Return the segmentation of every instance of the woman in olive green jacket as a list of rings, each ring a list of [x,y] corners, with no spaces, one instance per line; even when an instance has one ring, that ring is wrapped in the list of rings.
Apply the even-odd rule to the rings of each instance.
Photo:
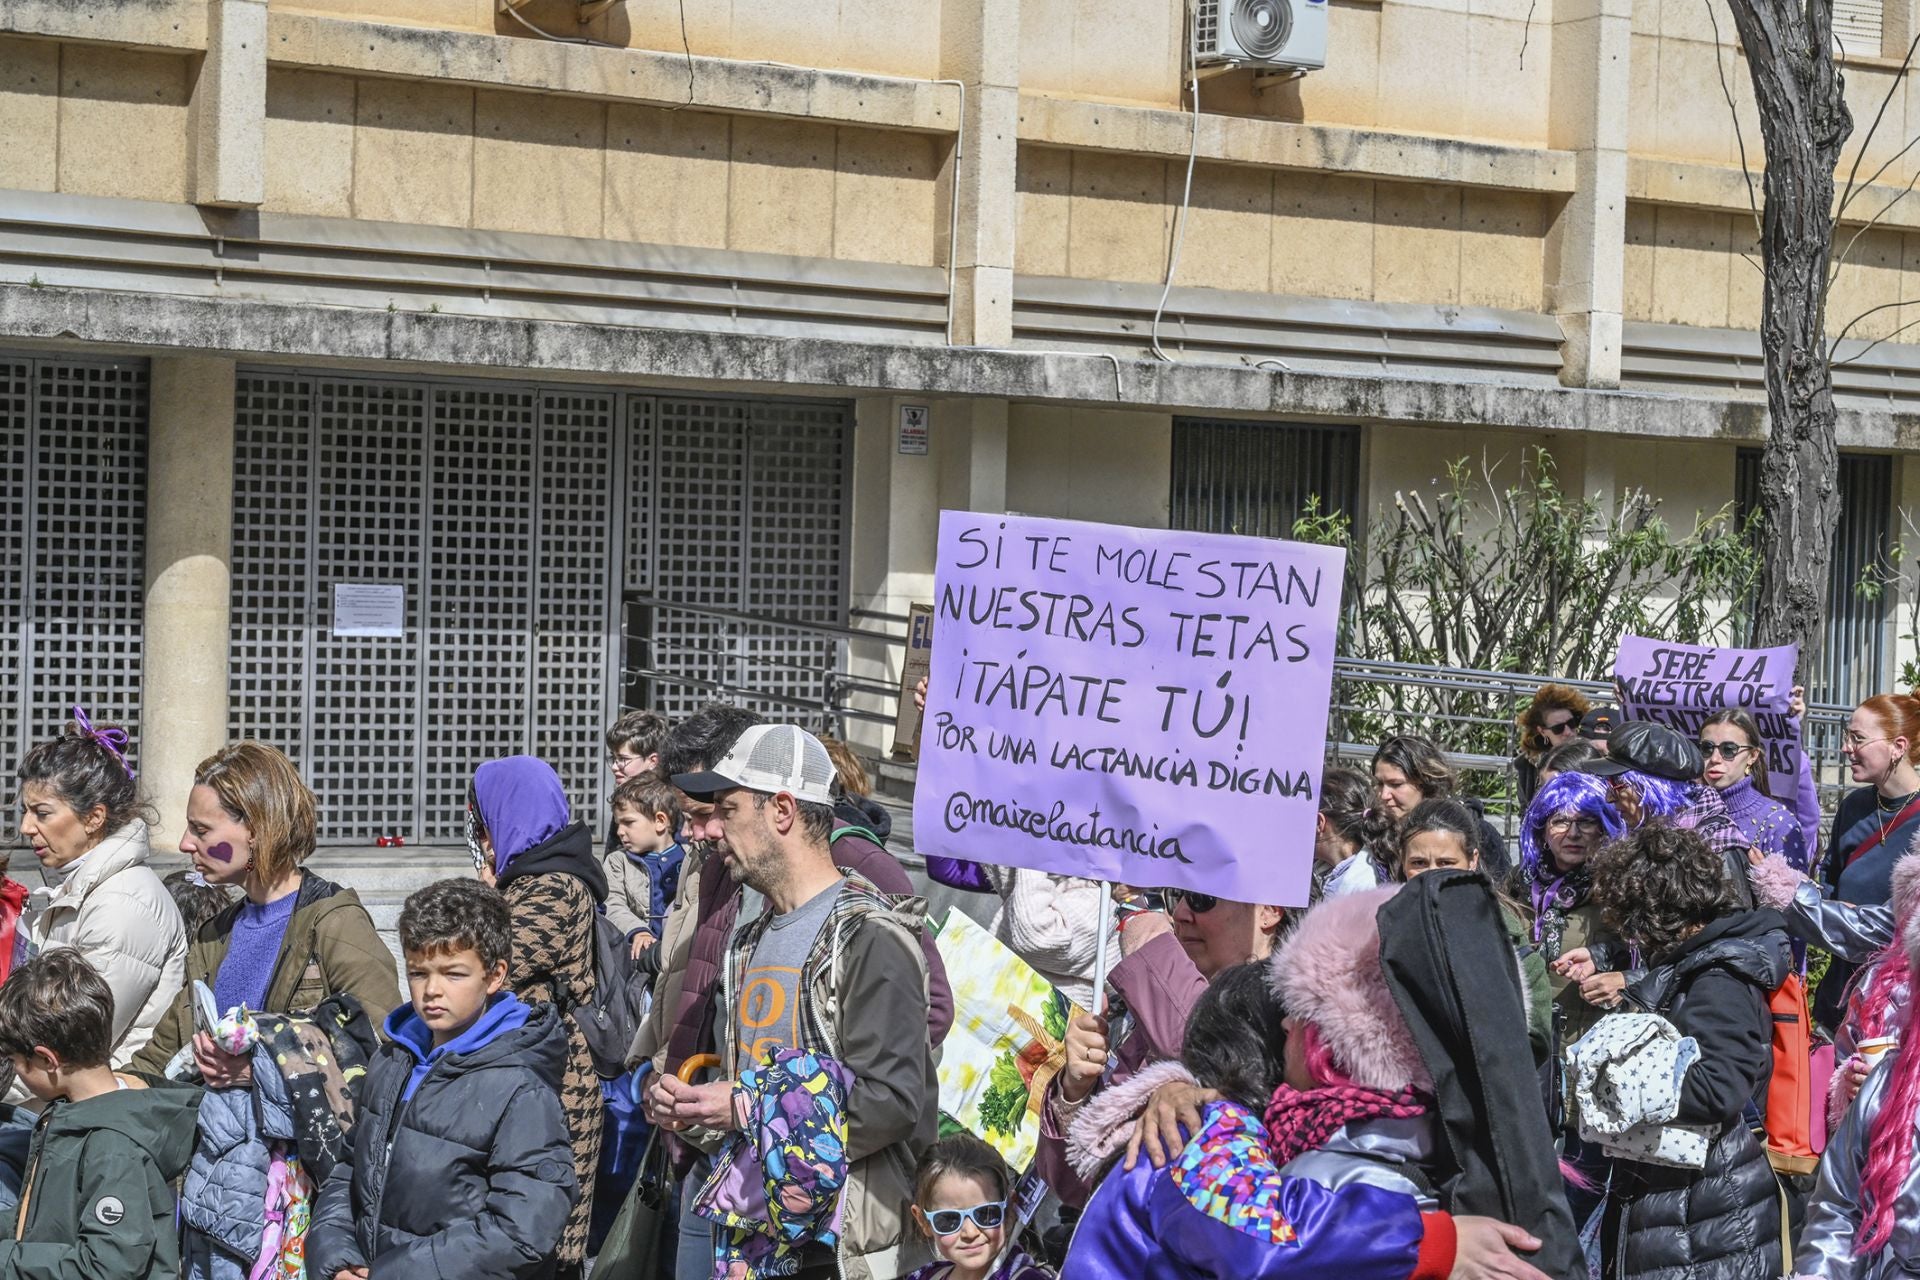
[[[281,1013],[308,1010],[330,996],[345,993],[357,998],[375,1029],[400,1001],[397,966],[355,893],[300,867],[315,846],[316,817],[313,796],[284,754],[261,743],[244,741],[223,749],[197,766],[181,847],[207,882],[240,887],[244,895],[204,925],[188,944],[186,987],[131,1065],[138,1071],[159,1074],[186,1048],[206,1083],[215,1088],[247,1082],[250,1058],[222,1053],[205,1035],[195,1035],[191,1001],[192,982],[205,982],[222,1014],[234,1006]]]
[[[1543,785],[1527,809],[1522,830],[1520,875],[1532,913],[1531,936],[1547,963],[1557,1016],[1559,1050],[1562,1054],[1597,1022],[1607,1010],[1582,995],[1583,981],[1569,977],[1560,961],[1569,954],[1618,940],[1604,926],[1599,909],[1591,900],[1588,866],[1600,846],[1625,834],[1625,825],[1607,797],[1606,783],[1583,773],[1563,773]]]

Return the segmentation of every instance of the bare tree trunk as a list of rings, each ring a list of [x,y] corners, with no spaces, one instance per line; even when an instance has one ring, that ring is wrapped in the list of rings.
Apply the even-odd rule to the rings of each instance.
[[[1728,0],[1745,53],[1759,111],[1766,160],[1761,248],[1764,277],[1762,336],[1769,414],[1769,436],[1761,465],[1762,567],[1756,623],[1761,644],[1799,643],[1803,671],[1821,632],[1833,536],[1839,513],[1837,444],[1825,315],[1834,226],[1835,168],[1853,125],[1833,56],[1831,0]]]

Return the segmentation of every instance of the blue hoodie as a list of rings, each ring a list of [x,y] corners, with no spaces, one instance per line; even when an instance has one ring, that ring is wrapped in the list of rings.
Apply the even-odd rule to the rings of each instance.
[[[432,1046],[432,1030],[418,1017],[411,1002],[399,1006],[386,1019],[385,1030],[392,1041],[410,1052],[416,1061],[402,1094],[402,1103],[411,1098],[436,1061],[444,1056],[473,1051],[526,1024],[533,1011],[509,990],[492,996],[476,1021],[452,1040],[437,1048]]]

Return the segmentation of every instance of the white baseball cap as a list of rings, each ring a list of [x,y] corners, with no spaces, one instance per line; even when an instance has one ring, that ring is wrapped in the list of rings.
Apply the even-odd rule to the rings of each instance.
[[[788,793],[798,801],[832,805],[836,770],[825,748],[818,739],[797,726],[788,724],[763,724],[747,727],[722,759],[703,772],[673,776],[672,783],[690,795],[706,795],[737,787],[766,794]]]

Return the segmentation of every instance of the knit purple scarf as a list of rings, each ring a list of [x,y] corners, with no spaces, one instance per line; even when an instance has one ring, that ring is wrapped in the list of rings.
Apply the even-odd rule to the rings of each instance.
[[[1281,1167],[1300,1154],[1321,1148],[1339,1129],[1350,1123],[1373,1118],[1413,1118],[1427,1113],[1427,1100],[1411,1089],[1388,1093],[1351,1084],[1325,1086],[1303,1091],[1283,1083],[1275,1090],[1264,1116],[1273,1163]]]

